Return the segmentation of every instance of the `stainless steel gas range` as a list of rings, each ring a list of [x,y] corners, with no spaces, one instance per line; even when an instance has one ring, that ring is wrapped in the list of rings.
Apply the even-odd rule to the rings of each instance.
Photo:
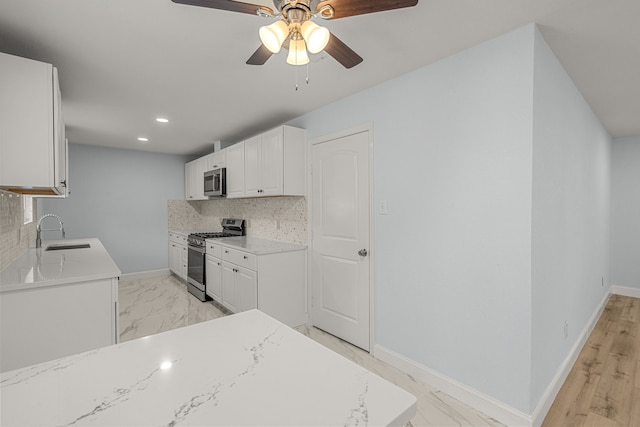
[[[242,219],[223,218],[221,222],[223,231],[219,232],[206,232],[189,234],[187,241],[188,245],[188,259],[187,282],[188,291],[202,301],[206,301],[206,276],[205,272],[206,258],[206,239],[228,237],[241,236],[245,236],[245,221]]]

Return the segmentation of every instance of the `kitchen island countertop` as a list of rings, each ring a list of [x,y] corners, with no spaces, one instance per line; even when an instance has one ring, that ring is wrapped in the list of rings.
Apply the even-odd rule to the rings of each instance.
[[[130,426],[134,425],[283,426],[405,425],[416,412],[416,400],[414,396],[261,312],[252,310],[246,312],[8,372],[1,374],[2,425],[107,425]]]
[[[48,240],[43,242],[41,249],[31,248],[0,272],[0,293],[24,290],[28,289],[111,278],[120,276],[121,272],[98,238],[84,238],[80,239]],[[71,245],[89,243],[89,248],[47,251],[46,248],[53,245]]]

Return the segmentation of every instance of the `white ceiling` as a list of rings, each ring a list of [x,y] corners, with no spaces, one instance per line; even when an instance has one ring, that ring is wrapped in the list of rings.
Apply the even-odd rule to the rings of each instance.
[[[273,56],[264,66],[249,66],[244,63],[259,45],[258,28],[272,21],[251,15],[176,4],[168,0],[0,0],[0,51],[52,63],[59,68],[67,135],[71,142],[177,154],[199,154],[210,150],[214,140],[235,142],[363,89],[433,62],[534,21],[592,107],[614,137],[640,135],[640,0],[419,0],[417,7],[321,22],[365,59],[363,63],[348,71],[324,53],[313,56],[308,68],[310,84],[304,84],[307,67],[293,67],[285,64],[285,51]],[[172,120],[164,126],[153,120],[160,115]],[[142,145],[135,138],[146,135],[151,141]],[[273,5],[270,0],[255,0],[255,4]],[[295,90],[296,78],[301,88]]]

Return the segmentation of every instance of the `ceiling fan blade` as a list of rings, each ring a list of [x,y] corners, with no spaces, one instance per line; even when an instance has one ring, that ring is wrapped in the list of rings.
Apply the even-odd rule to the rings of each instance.
[[[364,60],[354,51],[332,33],[331,32],[329,41],[324,51],[330,55],[346,68],[349,69],[357,65]]]
[[[247,61],[246,64],[251,65],[261,65],[265,64],[268,59],[273,55],[271,51],[267,49],[262,43],[260,46]]]
[[[230,0],[171,0],[175,3],[187,5],[204,7],[250,14],[256,15],[258,9],[261,9],[273,15],[273,10],[264,6],[246,3]]]
[[[325,6],[330,5],[334,10],[333,19],[378,12],[415,6],[418,2],[418,0],[381,0],[377,1],[367,0],[328,0],[319,2],[317,9],[319,11]]]

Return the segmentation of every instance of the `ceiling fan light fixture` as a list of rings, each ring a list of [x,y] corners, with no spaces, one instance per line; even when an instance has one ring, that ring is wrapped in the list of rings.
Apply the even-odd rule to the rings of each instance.
[[[289,27],[284,21],[280,20],[266,26],[260,27],[259,34],[261,41],[266,48],[274,54],[279,52],[283,43],[288,36],[289,32]]]
[[[301,33],[306,43],[309,53],[314,54],[318,53],[325,49],[330,39],[330,33],[327,28],[320,26],[309,20],[308,20],[301,25]]]
[[[305,41],[301,38],[299,39],[295,39],[291,38],[289,45],[289,53],[287,59],[287,63],[291,65],[305,65],[309,63],[309,58],[307,54],[307,50],[305,45]]]

